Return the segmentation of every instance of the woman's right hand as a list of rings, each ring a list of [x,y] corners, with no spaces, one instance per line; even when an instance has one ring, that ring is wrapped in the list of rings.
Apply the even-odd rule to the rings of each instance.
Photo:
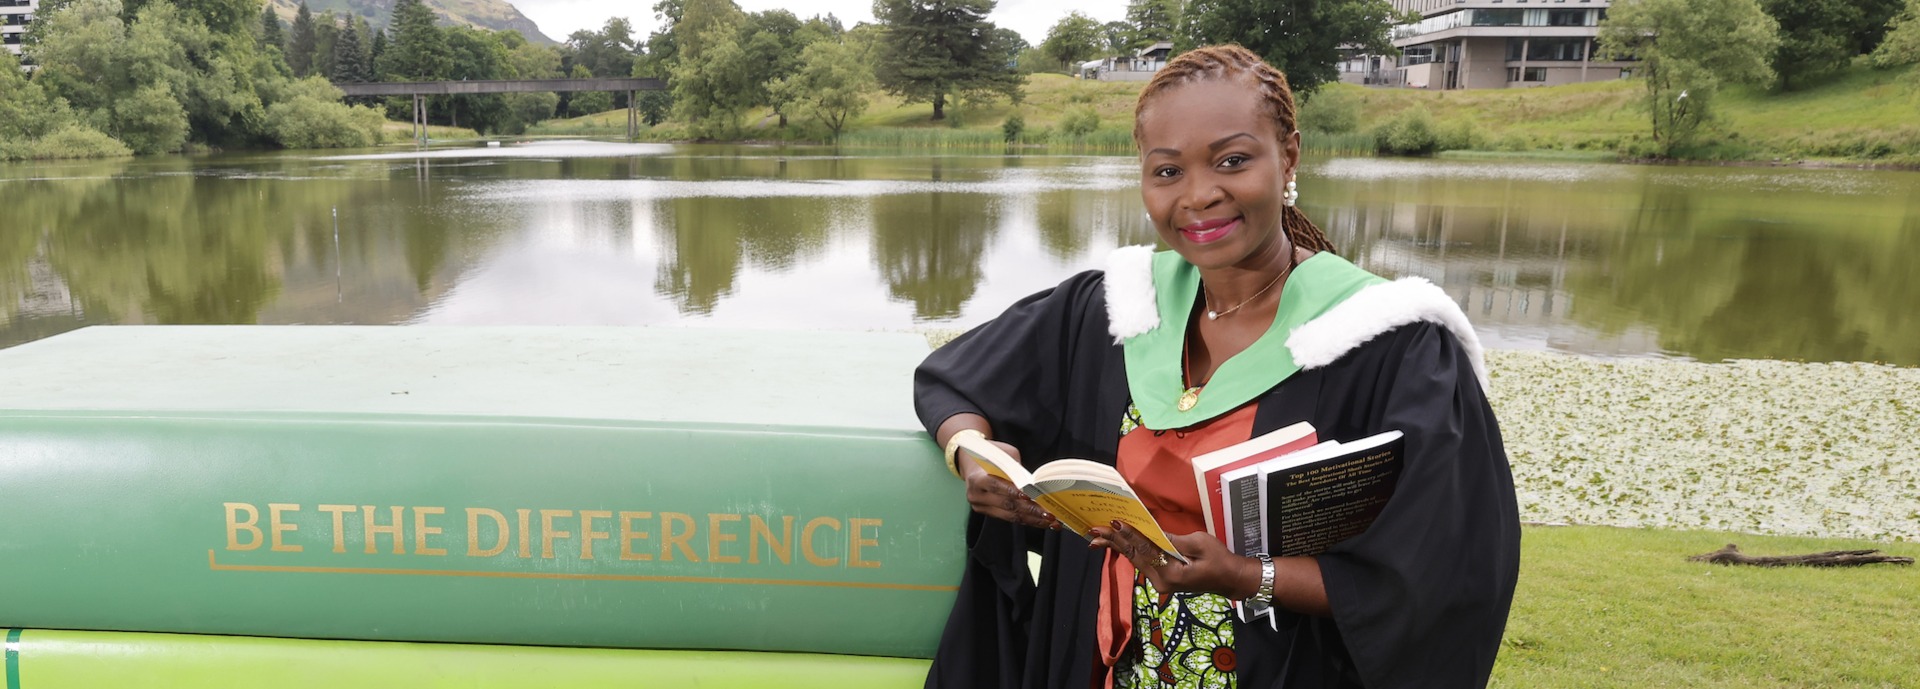
[[[967,498],[974,512],[990,517],[1030,527],[1045,529],[1058,529],[1062,526],[1058,520],[1007,480],[989,473],[976,462],[966,458],[963,450],[958,465],[967,485]],[[1021,459],[1019,451],[1011,445],[991,440],[1015,460]]]

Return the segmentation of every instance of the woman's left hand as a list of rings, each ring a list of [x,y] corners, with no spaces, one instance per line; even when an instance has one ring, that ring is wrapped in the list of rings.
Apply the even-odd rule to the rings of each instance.
[[[1171,543],[1189,560],[1186,564],[1169,556],[1162,558],[1161,550],[1137,530],[1120,521],[1107,526],[1090,528],[1091,547],[1112,549],[1129,560],[1137,569],[1146,574],[1156,589],[1163,593],[1192,592],[1217,594],[1236,600],[1245,599],[1257,591],[1261,577],[1261,566],[1257,559],[1234,554],[1216,538],[1204,532],[1169,536]]]

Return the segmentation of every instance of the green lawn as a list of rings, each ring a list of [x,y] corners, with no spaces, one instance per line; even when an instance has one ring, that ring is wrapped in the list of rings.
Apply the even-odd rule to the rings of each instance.
[[[1878,565],[1842,569],[1728,567],[1688,562],[1686,557],[1713,551],[1732,541],[1750,555],[1781,555],[1856,548],[1879,548],[1896,555],[1920,556],[1920,546],[1704,532],[1621,529],[1601,527],[1530,527],[1524,531],[1522,576],[1492,685],[1498,687],[1643,688],[1654,687],[1920,687],[1920,633],[1912,624],[1920,615],[1920,571],[1911,566]]]

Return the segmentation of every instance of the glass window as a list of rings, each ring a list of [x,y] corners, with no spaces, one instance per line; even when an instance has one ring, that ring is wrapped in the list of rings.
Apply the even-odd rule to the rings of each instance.
[[[1586,26],[1587,10],[1548,10],[1547,24],[1551,26]]]
[[[1579,61],[1583,59],[1586,39],[1577,38],[1569,39],[1552,39],[1534,38],[1527,47],[1525,60],[1530,61]]]
[[[1525,10],[1515,9],[1481,9],[1473,11],[1472,24],[1476,26],[1518,26],[1523,23]]]

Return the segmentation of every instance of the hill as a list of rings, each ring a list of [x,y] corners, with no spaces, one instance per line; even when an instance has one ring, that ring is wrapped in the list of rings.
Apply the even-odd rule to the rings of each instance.
[[[424,4],[435,11],[443,24],[460,24],[492,30],[516,30],[532,43],[555,46],[558,42],[545,35],[534,22],[505,0],[423,0]],[[393,0],[307,0],[308,9],[316,15],[330,10],[339,15],[365,18],[376,28],[387,27],[392,13]],[[282,19],[291,22],[297,11],[299,0],[267,0]]]

